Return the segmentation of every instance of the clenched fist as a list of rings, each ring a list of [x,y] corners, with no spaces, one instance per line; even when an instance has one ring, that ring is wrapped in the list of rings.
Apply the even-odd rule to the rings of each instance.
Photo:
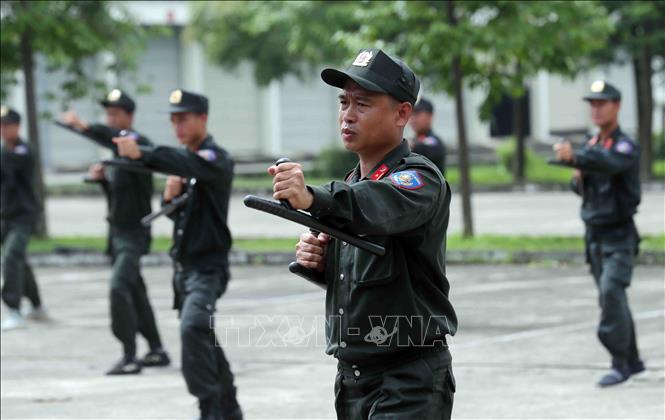
[[[63,123],[74,128],[82,131],[88,129],[88,124],[79,117],[75,111],[70,110],[62,114],[61,118]]]
[[[90,166],[88,170],[88,179],[96,181],[101,181],[105,179],[104,168],[105,167],[101,164],[97,163]]]
[[[166,182],[165,189],[163,195],[164,201],[168,202],[172,201],[176,197],[182,194],[183,189],[184,185],[184,179],[178,176],[168,176]]]
[[[554,145],[554,151],[556,152],[556,156],[557,160],[564,162],[574,162],[575,158],[572,146],[569,141],[565,141]]]
[[[311,207],[313,202],[313,195],[310,193],[305,184],[304,175],[301,164],[292,162],[289,162],[278,165],[274,165],[268,168],[268,172],[273,178],[273,198],[280,200],[288,200],[289,204],[295,209],[300,209],[305,210]]]
[[[311,233],[305,233],[300,236],[300,240],[296,246],[296,254],[297,262],[301,265],[308,268],[323,272],[325,267],[325,257],[327,246],[331,238],[327,234],[321,233],[317,236]]]
[[[125,136],[123,137],[115,137],[111,140],[117,145],[118,149],[118,153],[120,156],[129,158],[134,160],[142,158],[142,154],[135,137],[131,136]]]

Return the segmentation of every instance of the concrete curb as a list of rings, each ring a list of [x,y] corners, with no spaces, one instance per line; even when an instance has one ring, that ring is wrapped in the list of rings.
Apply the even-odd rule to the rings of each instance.
[[[558,251],[538,252],[494,250],[483,251],[473,250],[448,250],[447,255],[447,263],[452,265],[475,264],[512,264],[553,263],[572,265],[585,265],[584,253],[575,251]],[[56,253],[38,253],[30,255],[30,261],[33,266],[40,267],[94,267],[110,265],[110,259],[101,252],[80,250]],[[293,252],[262,252],[232,251],[229,257],[231,265],[286,265],[295,259]],[[641,253],[637,260],[638,265],[665,265],[665,252],[646,251]],[[149,267],[164,266],[170,266],[172,263],[168,253],[153,253],[142,258],[142,264]]]

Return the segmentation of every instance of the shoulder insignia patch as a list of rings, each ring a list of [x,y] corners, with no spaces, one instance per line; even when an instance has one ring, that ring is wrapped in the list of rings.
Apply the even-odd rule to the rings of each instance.
[[[436,146],[437,144],[437,139],[431,136],[429,136],[425,138],[423,143],[426,145],[431,146]]]
[[[630,154],[634,151],[634,147],[630,141],[625,140],[621,140],[619,141],[618,141],[615,147],[616,151],[620,153],[626,154]]]
[[[213,150],[207,149],[202,149],[197,152],[198,155],[207,161],[211,162],[212,161],[216,160],[217,157],[215,152]]]
[[[20,155],[24,155],[28,154],[29,150],[27,146],[23,145],[18,145],[14,148],[13,152]]]
[[[390,175],[390,180],[392,184],[400,188],[411,190],[416,190],[421,188],[425,185],[423,180],[420,174],[415,170],[406,170],[404,171],[397,172]]]

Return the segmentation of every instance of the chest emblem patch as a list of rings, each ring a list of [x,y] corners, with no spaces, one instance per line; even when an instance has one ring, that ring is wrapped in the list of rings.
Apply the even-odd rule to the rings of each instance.
[[[411,190],[416,190],[422,188],[424,185],[421,175],[415,170],[407,170],[394,173],[390,176],[390,180],[392,184],[400,188]]]

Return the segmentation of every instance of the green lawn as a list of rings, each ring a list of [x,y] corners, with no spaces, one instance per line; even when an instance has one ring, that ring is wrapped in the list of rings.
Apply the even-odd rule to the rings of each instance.
[[[567,184],[571,178],[572,170],[568,168],[548,165],[544,157],[539,157],[529,162],[526,175],[527,181],[539,184]],[[505,186],[513,184],[513,176],[502,165],[474,165],[471,170],[471,178],[473,186]],[[272,188],[272,181],[269,176],[251,175],[235,176],[233,186],[236,190],[245,191],[267,190]],[[102,190],[96,185],[86,184],[74,184],[51,186],[47,188],[49,195],[99,194]],[[460,181],[459,169],[451,166],[446,173],[446,178],[451,185],[458,186]],[[658,179],[665,179],[665,160],[656,160],[653,165],[654,177]],[[321,185],[331,181],[327,178],[316,177],[307,177],[307,183],[314,185]],[[164,186],[164,178],[157,178],[155,182],[155,192],[163,191]]]
[[[533,237],[523,236],[491,235],[480,235],[470,239],[465,239],[458,235],[451,235],[448,239],[448,250],[494,250],[517,251],[583,251],[583,241],[581,237],[546,236]],[[70,249],[100,251],[104,250],[106,245],[106,239],[101,237],[56,237],[47,239],[33,239],[30,243],[29,252],[51,252],[61,249]],[[286,252],[293,251],[297,238],[282,238],[278,239],[268,238],[264,239],[234,239],[234,249],[259,252]],[[642,250],[665,252],[665,235],[644,236],[641,246]],[[157,237],[153,239],[152,252],[165,252],[170,246],[171,242],[169,237]]]

